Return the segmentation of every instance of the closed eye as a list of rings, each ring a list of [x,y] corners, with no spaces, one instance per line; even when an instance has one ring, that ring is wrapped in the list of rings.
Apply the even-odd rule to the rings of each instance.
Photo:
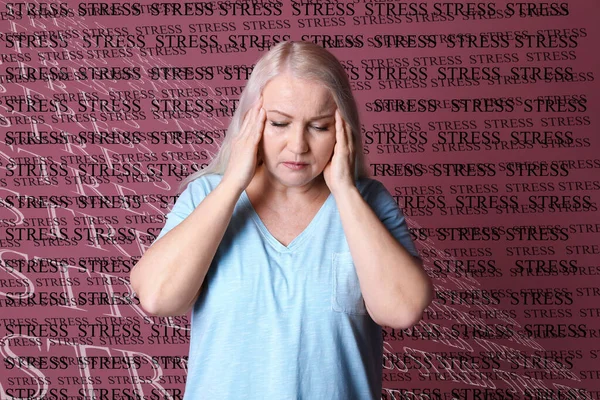
[[[290,124],[288,123],[281,123],[273,121],[270,121],[271,126],[277,127],[278,128],[282,128]],[[311,126],[312,129],[319,131],[328,131],[330,127],[326,126]]]

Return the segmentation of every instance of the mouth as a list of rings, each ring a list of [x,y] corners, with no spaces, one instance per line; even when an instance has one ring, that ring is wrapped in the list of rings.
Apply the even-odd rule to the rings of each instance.
[[[309,165],[307,163],[297,162],[283,162],[284,165],[289,168],[295,170],[299,170]]]

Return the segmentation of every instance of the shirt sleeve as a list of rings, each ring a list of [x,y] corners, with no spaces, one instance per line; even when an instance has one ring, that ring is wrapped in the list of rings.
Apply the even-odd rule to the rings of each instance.
[[[372,209],[389,231],[396,239],[410,254],[422,260],[411,237],[406,220],[403,213],[396,202],[393,197],[382,183],[372,178],[368,188],[369,203]]]
[[[208,192],[204,183],[204,177],[201,177],[189,183],[176,200],[171,210],[166,215],[167,220],[164,226],[152,244],[152,245],[191,214],[200,202],[207,196]]]

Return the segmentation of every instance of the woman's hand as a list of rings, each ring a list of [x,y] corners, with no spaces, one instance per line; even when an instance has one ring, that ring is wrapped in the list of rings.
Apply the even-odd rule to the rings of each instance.
[[[232,186],[241,193],[250,183],[255,173],[257,162],[258,145],[262,137],[266,118],[266,111],[262,108],[263,98],[261,96],[254,106],[248,110],[245,116],[239,134],[232,141],[231,148],[231,152],[226,170],[223,177],[223,181]]]
[[[335,116],[336,141],[333,154],[331,159],[324,169],[323,173],[325,181],[330,190],[333,194],[349,187],[355,186],[354,179],[354,159],[355,157],[352,133],[350,126],[342,117],[338,109],[336,109]]]

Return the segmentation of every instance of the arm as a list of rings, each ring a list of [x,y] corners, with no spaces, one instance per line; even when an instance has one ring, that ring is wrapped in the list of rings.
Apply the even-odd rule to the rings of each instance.
[[[369,313],[373,320],[381,325],[402,329],[412,326],[421,319],[423,310],[432,302],[433,288],[430,279],[422,267],[422,261],[408,252],[388,230],[361,195],[356,186],[349,186],[345,190],[334,194],[344,230],[359,279],[362,294]]]
[[[408,232],[403,215],[392,197],[380,182],[373,180],[375,188],[373,203],[374,209],[382,215],[382,221],[364,199],[354,183],[354,147],[352,130],[350,126],[342,117],[338,108],[335,113],[336,127],[336,142],[333,155],[323,172],[324,178],[336,201],[343,227],[355,266],[366,307],[372,319],[380,325],[403,329],[412,326],[421,319],[422,313],[430,303],[433,297],[433,286],[418,257],[410,254],[399,241],[403,241],[416,253]]]
[[[236,204],[241,194],[253,178],[257,163],[257,151],[266,119],[266,113],[262,106],[262,95],[250,110],[246,112],[240,132],[234,136],[230,145],[231,151],[226,170],[219,184],[190,212],[190,208],[194,207],[190,187],[195,181],[191,182],[176,203],[170,215],[176,219],[169,220],[157,238],[131,271],[131,285],[138,296],[143,307],[152,314],[160,316],[182,315],[186,313],[199,296],[202,284],[231,219]],[[165,230],[169,231],[161,237]]]
[[[201,286],[231,218],[236,203],[241,193],[239,190],[220,182],[214,190],[209,193],[187,217],[180,216],[183,220],[152,244],[133,268],[130,275],[132,287],[140,299],[142,307],[152,315],[163,316],[182,315],[186,313],[198,297]]]

